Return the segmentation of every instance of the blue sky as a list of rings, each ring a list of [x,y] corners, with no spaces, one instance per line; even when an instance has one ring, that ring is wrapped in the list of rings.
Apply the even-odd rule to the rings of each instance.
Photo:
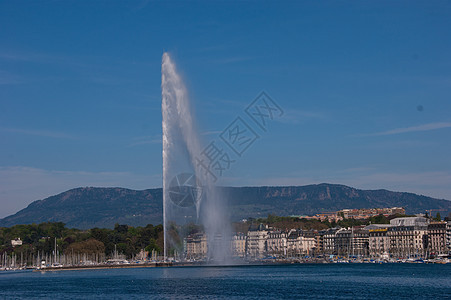
[[[238,116],[246,117],[244,110],[261,91],[265,91],[284,109],[284,116],[270,123],[268,129],[221,178],[218,183],[237,186],[250,185],[300,185],[325,182],[344,184],[359,188],[413,192],[451,200],[451,3],[447,1],[345,1],[253,2],[51,1],[0,1],[0,218],[15,212],[31,202],[78,186],[118,186],[139,189],[161,187],[161,58],[164,51],[170,52],[185,80],[205,144],[219,138],[219,134]]]

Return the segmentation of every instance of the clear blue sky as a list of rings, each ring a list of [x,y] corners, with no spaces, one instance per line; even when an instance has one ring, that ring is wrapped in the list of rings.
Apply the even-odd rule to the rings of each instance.
[[[244,109],[261,91],[265,91],[286,111],[282,118],[270,123],[269,128],[220,179],[220,184],[241,185],[300,185],[325,182],[345,184],[353,187],[413,192],[451,200],[451,1],[348,1],[250,2],[54,1],[1,1],[0,5],[0,218],[15,212],[31,202],[78,186],[115,186],[142,189],[161,186],[161,58],[164,51],[169,51],[183,74],[205,143],[215,139],[238,116],[245,118]]]

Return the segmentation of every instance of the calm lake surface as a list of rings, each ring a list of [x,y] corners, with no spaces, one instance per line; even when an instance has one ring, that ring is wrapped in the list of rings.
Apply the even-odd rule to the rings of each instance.
[[[266,298],[275,299],[279,298],[292,299],[316,298],[345,299],[391,298],[412,299],[451,299],[451,265],[415,264],[305,264],[299,265],[212,267],[183,267],[83,270],[50,272],[12,271],[0,272],[0,299],[25,298],[84,299],[88,298],[105,299],[131,298],[174,299],[255,299]]]

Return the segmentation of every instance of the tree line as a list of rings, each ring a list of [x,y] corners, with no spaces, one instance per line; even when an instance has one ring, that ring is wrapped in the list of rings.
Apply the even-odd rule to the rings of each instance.
[[[9,256],[22,257],[34,256],[39,253],[44,254],[55,254],[55,238],[56,240],[56,250],[58,254],[80,253],[93,254],[102,254],[107,257],[111,256],[115,251],[126,256],[127,258],[131,258],[135,256],[143,249],[149,252],[153,250],[161,253],[163,248],[163,225],[154,226],[150,224],[144,227],[133,227],[126,225],[115,224],[114,229],[98,228],[94,228],[87,230],[82,230],[71,228],[67,228],[63,222],[48,222],[39,224],[17,225],[10,227],[0,227],[0,254]],[[11,241],[19,238],[22,240],[22,245],[13,247]]]

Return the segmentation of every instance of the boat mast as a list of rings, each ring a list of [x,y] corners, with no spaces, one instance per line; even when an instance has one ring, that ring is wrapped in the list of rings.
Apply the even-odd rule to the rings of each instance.
[[[55,240],[54,255],[54,263],[56,263],[57,253],[56,254],[57,250],[57,240],[55,235]]]

